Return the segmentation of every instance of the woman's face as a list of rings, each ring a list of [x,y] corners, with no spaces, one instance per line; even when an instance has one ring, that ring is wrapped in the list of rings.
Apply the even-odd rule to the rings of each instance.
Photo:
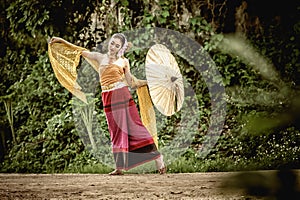
[[[113,38],[112,38],[109,44],[108,49],[110,55],[116,55],[118,52],[122,47],[122,42],[119,38],[115,37]]]

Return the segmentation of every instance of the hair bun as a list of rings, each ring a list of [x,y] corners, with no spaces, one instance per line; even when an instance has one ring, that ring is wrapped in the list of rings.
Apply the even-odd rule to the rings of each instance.
[[[133,44],[131,42],[127,42],[127,46],[126,51],[127,52],[132,48]]]

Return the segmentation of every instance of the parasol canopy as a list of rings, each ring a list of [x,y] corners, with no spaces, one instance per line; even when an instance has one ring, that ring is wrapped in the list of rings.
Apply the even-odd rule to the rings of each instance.
[[[153,103],[158,110],[163,114],[167,116],[171,116],[176,112],[180,110],[183,104],[184,96],[183,78],[175,58],[171,53],[168,48],[161,44],[156,44],[151,47],[147,53],[146,58],[145,70],[146,72],[146,78],[148,83],[150,95]]]

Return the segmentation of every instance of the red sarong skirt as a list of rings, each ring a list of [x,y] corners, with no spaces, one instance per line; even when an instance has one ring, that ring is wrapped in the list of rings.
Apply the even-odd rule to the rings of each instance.
[[[116,165],[116,169],[120,169],[127,170],[136,166],[155,159],[159,157],[161,153],[159,153],[152,137],[145,127],[142,123],[135,103],[127,87],[123,87],[118,89],[107,91],[102,92],[102,99],[107,121],[112,145],[112,149]]]

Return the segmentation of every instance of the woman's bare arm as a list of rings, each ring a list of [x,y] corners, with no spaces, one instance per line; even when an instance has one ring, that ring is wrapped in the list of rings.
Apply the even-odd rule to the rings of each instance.
[[[98,60],[100,56],[101,58],[102,56],[102,54],[97,52],[92,52],[85,50],[86,51],[82,51],[82,56],[84,56],[86,58],[93,60]]]
[[[124,60],[125,64],[125,68],[124,66],[125,72],[125,77],[126,81],[130,87],[135,89],[136,88],[146,85],[147,85],[147,81],[146,80],[142,80],[138,79],[133,75],[131,74],[130,69],[130,65],[128,59],[125,58]]]
[[[124,59],[124,72],[126,81],[131,88],[132,84],[132,75],[130,71],[130,67],[129,60],[125,58]]]
[[[99,72],[99,70],[100,64],[104,56],[104,55],[98,52],[82,51],[82,56],[88,60],[89,62],[93,62],[91,63],[90,63],[97,72]]]

